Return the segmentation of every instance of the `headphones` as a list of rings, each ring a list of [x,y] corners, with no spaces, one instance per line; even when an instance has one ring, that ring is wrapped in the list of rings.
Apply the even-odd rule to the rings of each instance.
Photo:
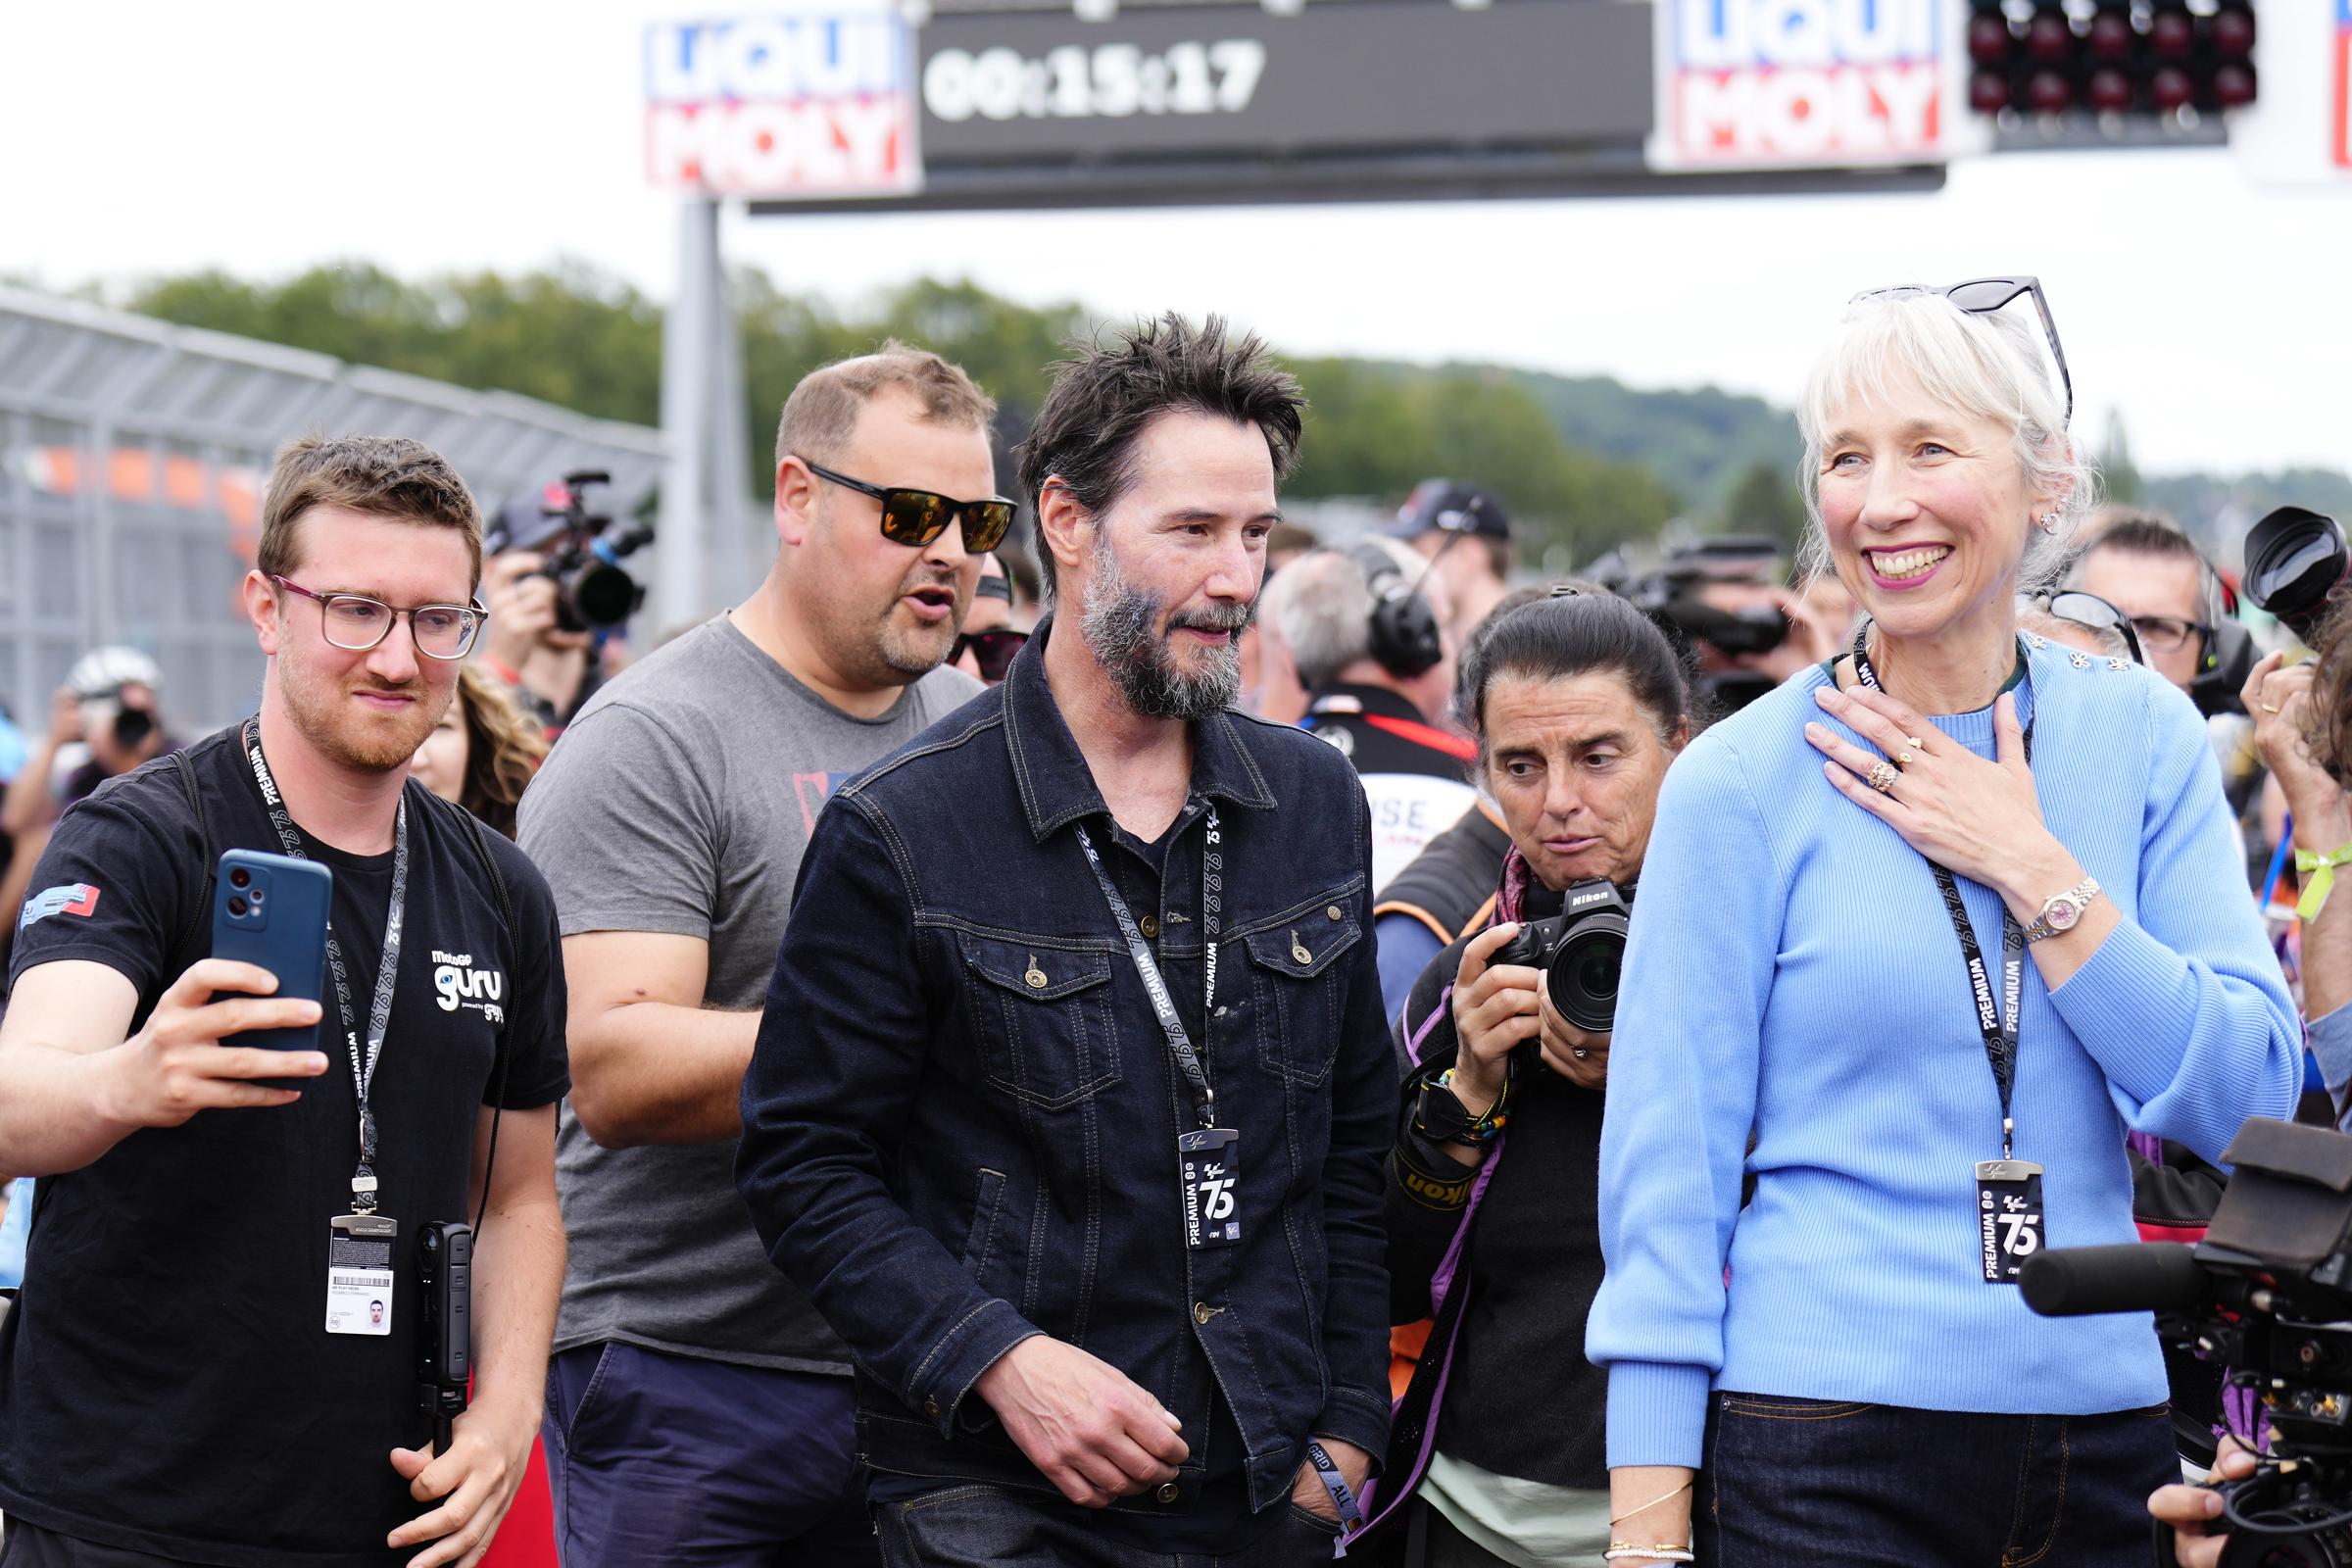
[[[2206,622],[2209,628],[2188,692],[2200,711],[2209,716],[2243,710],[2239,693],[2257,658],[2251,633],[2238,618],[2238,596],[2199,546],[2196,553],[2207,583]]]
[[[1347,549],[1348,558],[1361,568],[1375,603],[1369,622],[1371,658],[1398,679],[1410,679],[1433,669],[1444,660],[1441,626],[1427,600],[1405,579],[1397,564],[1379,545],[1360,539]]]

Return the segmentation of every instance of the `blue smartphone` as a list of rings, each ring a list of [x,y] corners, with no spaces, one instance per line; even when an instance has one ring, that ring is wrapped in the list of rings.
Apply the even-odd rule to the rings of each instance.
[[[333,888],[332,870],[315,861],[245,850],[229,850],[220,858],[214,898],[212,956],[254,964],[272,973],[279,983],[274,998],[323,1002],[326,934]],[[315,1026],[248,1031],[223,1042],[275,1050],[318,1050],[318,1027]],[[316,1079],[257,1081],[270,1087],[306,1090]]]

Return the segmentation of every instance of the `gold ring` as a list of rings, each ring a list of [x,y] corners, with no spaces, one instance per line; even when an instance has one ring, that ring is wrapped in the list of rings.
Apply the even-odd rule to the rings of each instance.
[[[1908,748],[1895,754],[1892,760],[1898,767],[1907,767],[1916,760],[1914,752]]]
[[[1905,737],[1908,746],[1913,752],[1924,751],[1924,740],[1916,736]]]
[[[2265,703],[2261,705],[2266,713],[2276,714],[2280,710],[2278,706]]]
[[[1890,794],[1899,776],[1899,770],[1890,762],[1883,760],[1872,766],[1866,781],[1874,789],[1883,794]]]

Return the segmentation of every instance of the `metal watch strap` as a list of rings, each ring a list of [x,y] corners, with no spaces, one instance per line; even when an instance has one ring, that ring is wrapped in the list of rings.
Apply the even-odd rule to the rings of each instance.
[[[2049,923],[2048,915],[2052,906],[2062,903],[2074,905],[2078,911],[2077,921],[2102,890],[2095,879],[2086,877],[2083,881],[2044,902],[2040,911],[2025,931],[2026,942],[2031,943],[2058,934],[2059,929]]]

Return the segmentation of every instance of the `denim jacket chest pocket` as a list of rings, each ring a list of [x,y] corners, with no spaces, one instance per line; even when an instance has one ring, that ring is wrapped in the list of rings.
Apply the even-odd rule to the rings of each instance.
[[[1257,1024],[1260,1065],[1298,1084],[1321,1084],[1329,1075],[1341,1041],[1347,966],[1343,961],[1362,938],[1352,910],[1353,887],[1311,902],[1297,913],[1243,935]]]
[[[1121,1071],[1112,999],[1110,955],[958,934],[956,940],[963,966],[964,992],[984,1071],[993,1085],[1042,1109],[1068,1108],[1120,1081]]]

